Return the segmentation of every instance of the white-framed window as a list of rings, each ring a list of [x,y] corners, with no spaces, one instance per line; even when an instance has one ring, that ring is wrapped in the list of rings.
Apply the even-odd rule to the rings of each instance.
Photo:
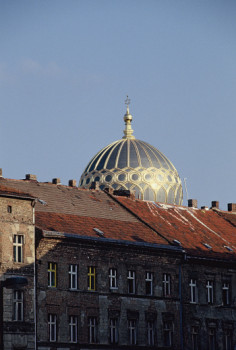
[[[131,294],[135,294],[135,271],[129,270],[128,269],[128,274],[127,278],[128,284],[128,293]]]
[[[23,262],[23,247],[24,239],[23,235],[14,235],[13,240],[13,256],[14,262],[21,263]]]
[[[109,285],[110,289],[117,289],[117,269],[113,268],[110,268],[109,271]]]
[[[213,281],[209,280],[208,280],[206,285],[207,293],[207,301],[209,304],[213,304],[214,300],[214,296]]]
[[[97,341],[97,321],[96,317],[89,317],[88,320],[88,339],[89,343],[96,343]]]
[[[190,349],[195,350],[199,350],[199,327],[196,326],[192,326],[191,331],[191,336],[192,348]]]
[[[110,321],[110,342],[111,344],[115,344],[118,343],[118,319],[116,318],[111,318]]]
[[[197,303],[197,283],[195,279],[191,279],[189,284],[190,290],[190,302],[193,303]]]
[[[18,290],[14,290],[13,295],[13,320],[16,321],[23,321],[23,291]]]
[[[128,330],[129,344],[132,345],[136,345],[137,343],[137,321],[132,319],[133,320],[128,320]]]
[[[57,264],[52,262],[48,262],[48,287],[56,287],[57,285]]]
[[[57,336],[57,318],[55,314],[48,314],[48,325],[49,341],[52,342],[56,342]]]
[[[149,296],[153,295],[153,273],[151,272],[146,272],[145,281],[146,291],[146,295],[151,295]]]
[[[154,340],[154,321],[148,321],[147,324],[147,341],[148,345],[153,346],[155,341]]]
[[[69,267],[69,289],[72,290],[77,290],[78,288],[78,266],[74,264],[70,264]]]
[[[230,283],[228,282],[223,282],[222,287],[222,303],[225,307],[226,306],[230,304]]]
[[[171,292],[171,275],[166,273],[164,273],[163,276],[163,296],[170,296]]]
[[[78,339],[78,317],[76,316],[70,316],[69,321],[69,338],[71,343],[77,343]]]
[[[165,321],[163,324],[163,334],[164,346],[169,347],[171,347],[173,343],[173,322],[171,321]]]

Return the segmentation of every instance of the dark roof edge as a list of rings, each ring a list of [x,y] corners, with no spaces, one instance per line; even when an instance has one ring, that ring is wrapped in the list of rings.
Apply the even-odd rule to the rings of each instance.
[[[25,194],[21,195],[22,194],[17,194],[1,193],[0,191],[0,197],[15,198],[27,200],[31,200],[32,201],[36,199],[36,197],[32,197],[29,195]]]
[[[67,233],[54,231],[41,230],[41,233],[42,231],[44,237],[49,238],[67,238],[76,239],[84,241],[91,241],[99,243],[109,243],[113,244],[130,246],[146,248],[159,249],[169,251],[174,251],[180,253],[185,253],[184,249],[180,247],[171,245],[172,246],[152,243],[138,242],[133,242],[124,240],[120,240],[110,239],[103,237],[99,238],[87,236],[83,236],[76,234]]]

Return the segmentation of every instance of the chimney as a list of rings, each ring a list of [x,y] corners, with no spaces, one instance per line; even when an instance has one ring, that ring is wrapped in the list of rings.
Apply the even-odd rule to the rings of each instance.
[[[188,202],[188,207],[198,208],[197,207],[197,200],[195,199],[189,199]]]
[[[2,168],[0,168],[0,177],[2,177]]]
[[[37,176],[32,174],[26,174],[25,177],[26,180],[32,180],[37,181]]]
[[[99,187],[99,183],[94,181],[94,182],[91,183],[90,189],[97,190],[101,189]]]
[[[72,187],[76,187],[76,180],[72,179],[73,180],[69,180],[68,185],[68,186]]]
[[[109,186],[109,187],[104,188],[104,191],[110,194],[113,194],[113,188]]]
[[[228,211],[235,212],[236,212],[236,203],[228,203]]]
[[[212,208],[216,208],[219,209],[219,201],[212,201]]]
[[[61,184],[60,179],[61,178],[53,178],[52,181],[52,183],[57,185]]]
[[[206,206],[201,206],[201,209],[203,210],[207,210],[210,209]]]

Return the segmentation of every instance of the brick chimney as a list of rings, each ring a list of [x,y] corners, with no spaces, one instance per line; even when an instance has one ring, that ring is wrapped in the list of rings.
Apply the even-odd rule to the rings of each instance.
[[[2,177],[2,168],[0,168],[0,177]]]
[[[76,180],[72,179],[73,180],[69,180],[68,185],[68,186],[72,187],[76,187]]]
[[[32,180],[37,181],[37,176],[32,174],[26,174],[25,177],[26,180]]]
[[[216,208],[219,209],[219,201],[212,201],[212,208]]]
[[[195,199],[189,199],[188,202],[188,207],[198,208],[197,207],[197,200]]]
[[[228,211],[235,212],[236,212],[236,203],[228,203]]]
[[[94,181],[94,182],[91,183],[90,189],[97,190],[101,189],[99,187],[99,183]]]
[[[57,185],[61,184],[60,179],[61,178],[53,178],[52,181],[53,184],[57,184]]]

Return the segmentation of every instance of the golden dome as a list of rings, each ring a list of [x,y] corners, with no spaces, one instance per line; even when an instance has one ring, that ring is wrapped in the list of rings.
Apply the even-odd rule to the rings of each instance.
[[[98,182],[101,189],[109,186],[116,190],[123,189],[134,191],[136,198],[153,201],[181,205],[183,198],[182,184],[176,169],[172,163],[158,150],[144,141],[135,139],[131,125],[132,117],[129,112],[129,108],[127,105],[127,110],[124,119],[126,125],[123,139],[116,141],[105,147],[94,156],[85,169],[80,179],[80,187],[86,188],[90,188],[92,182]]]

